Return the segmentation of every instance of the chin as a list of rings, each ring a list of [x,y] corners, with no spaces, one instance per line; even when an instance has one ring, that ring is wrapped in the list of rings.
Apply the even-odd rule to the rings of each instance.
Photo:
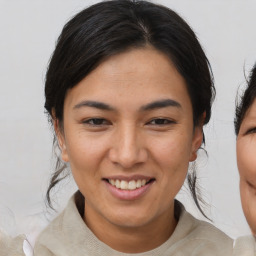
[[[110,219],[108,220],[113,224],[120,227],[127,228],[134,228],[143,226],[149,223],[151,219],[148,213],[144,213],[144,214],[140,211],[136,210],[138,211],[132,212],[126,211],[126,212],[122,214],[120,212],[117,216],[116,214]],[[138,214],[139,213],[141,214]]]

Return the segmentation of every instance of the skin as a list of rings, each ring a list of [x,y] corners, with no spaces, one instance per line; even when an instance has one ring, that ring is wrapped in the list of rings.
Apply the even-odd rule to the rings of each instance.
[[[189,161],[195,161],[196,153],[202,142],[202,124],[194,127],[191,101],[187,91],[185,82],[172,63],[166,56],[154,49],[148,47],[141,49],[135,49],[113,56],[106,60],[67,93],[64,104],[64,113],[63,130],[59,127],[56,121],[55,126],[64,161],[69,162],[75,180],[81,192],[85,198],[85,213],[84,220],[93,233],[102,241],[114,249],[127,253],[137,253],[147,251],[155,248],[167,240],[173,232],[177,224],[174,215],[174,199],[184,182],[187,173]],[[109,185],[104,179],[110,177],[122,177],[128,180],[135,175],[145,176],[153,179],[145,193],[135,199],[126,200],[115,197],[109,190]]]
[[[242,122],[237,139],[237,162],[240,175],[240,190],[242,205],[245,216],[254,236],[256,236],[256,160],[255,156],[256,140],[256,99],[248,110]]]

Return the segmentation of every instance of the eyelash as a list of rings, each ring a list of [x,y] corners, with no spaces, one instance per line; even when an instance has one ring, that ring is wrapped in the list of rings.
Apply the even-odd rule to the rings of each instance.
[[[172,124],[175,124],[176,122],[172,120],[164,118],[156,118],[154,119],[153,119],[149,122],[147,124],[151,125],[164,126]],[[155,122],[153,125],[152,122]],[[159,122],[161,123],[156,123]]]
[[[252,128],[251,128],[246,131],[246,134],[251,134],[256,133],[256,127]]]
[[[86,124],[92,126],[98,127],[106,125],[109,125],[110,123],[110,122],[103,118],[92,118],[82,121],[83,124]]]
[[[254,189],[252,190],[256,191],[256,187],[248,181],[247,182],[247,183],[251,189]]]
[[[94,127],[100,127],[108,125],[109,125],[112,123],[107,120],[103,118],[91,118],[89,119],[83,120],[82,123],[89,126]],[[146,123],[146,125],[158,126],[159,127],[167,126],[173,124],[177,123],[176,122],[172,120],[164,118],[155,118]]]

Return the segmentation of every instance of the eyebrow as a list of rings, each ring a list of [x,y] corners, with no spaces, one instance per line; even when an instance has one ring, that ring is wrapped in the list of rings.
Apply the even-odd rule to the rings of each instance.
[[[93,101],[83,101],[79,103],[74,106],[73,109],[78,109],[82,107],[90,107],[99,109],[104,110],[112,111],[115,109],[107,104],[101,102]]]
[[[165,99],[161,100],[158,100],[145,105],[139,108],[141,109],[138,110],[143,111],[147,111],[161,108],[170,107],[170,106],[173,107],[181,108],[181,104],[174,100],[170,99]],[[114,108],[107,104],[102,102],[94,101],[89,101],[85,100],[77,104],[72,108],[74,109],[78,109],[84,107],[90,107],[99,109],[104,110],[111,111],[115,111],[115,108]]]
[[[145,111],[157,109],[161,108],[170,107],[170,106],[173,107],[182,108],[180,103],[174,100],[170,99],[164,99],[162,100],[158,100],[145,105],[140,108],[141,111]]]

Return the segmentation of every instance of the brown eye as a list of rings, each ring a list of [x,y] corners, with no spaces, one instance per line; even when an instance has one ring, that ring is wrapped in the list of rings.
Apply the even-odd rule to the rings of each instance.
[[[147,124],[154,125],[168,125],[176,122],[173,121],[168,119],[162,118],[157,118],[152,120]]]
[[[88,119],[82,122],[85,124],[88,124],[94,126],[99,126],[111,124],[105,119],[101,118],[90,118],[92,119]]]

